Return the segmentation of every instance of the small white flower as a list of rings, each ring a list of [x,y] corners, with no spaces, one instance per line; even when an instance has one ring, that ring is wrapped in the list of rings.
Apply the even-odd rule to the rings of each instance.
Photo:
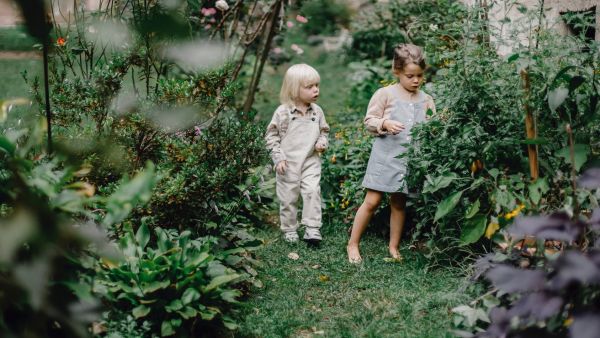
[[[218,9],[222,11],[226,11],[230,8],[229,7],[228,3],[224,0],[218,0],[217,2],[216,0],[215,7]]]

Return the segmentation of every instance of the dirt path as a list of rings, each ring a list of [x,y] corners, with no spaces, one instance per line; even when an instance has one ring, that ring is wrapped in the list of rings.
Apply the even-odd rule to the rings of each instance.
[[[43,57],[42,56],[41,52],[33,51],[22,52],[18,51],[0,51],[0,59],[9,60],[30,59],[40,59]]]

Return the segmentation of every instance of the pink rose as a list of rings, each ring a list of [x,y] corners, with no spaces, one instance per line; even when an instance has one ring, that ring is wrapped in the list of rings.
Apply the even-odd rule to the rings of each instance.
[[[297,21],[301,23],[307,23],[308,21],[309,20],[305,17],[300,15],[297,15],[296,18]]]
[[[201,11],[202,15],[207,16],[211,16],[217,13],[217,10],[214,8],[202,8]]]
[[[288,22],[286,24],[288,28],[292,28],[294,25],[294,23],[290,21],[286,21]]]

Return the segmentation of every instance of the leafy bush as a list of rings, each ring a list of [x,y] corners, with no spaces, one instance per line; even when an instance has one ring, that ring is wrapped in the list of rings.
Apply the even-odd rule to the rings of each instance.
[[[134,317],[141,326],[141,322],[148,321],[152,332],[160,332],[162,336],[196,336],[200,334],[207,335],[207,328],[212,320],[217,320],[231,330],[237,326],[228,315],[230,307],[238,303],[237,298],[243,293],[232,287],[246,279],[245,275],[239,274],[224,265],[225,261],[233,259],[232,253],[237,252],[215,250],[216,240],[208,238],[191,239],[191,232],[185,231],[180,234],[173,230],[166,230],[155,228],[156,239],[152,241],[148,226],[144,222],[134,235],[131,229],[126,229],[119,241],[119,247],[126,257],[123,262],[100,261],[96,268],[97,275],[94,280],[94,290],[117,311],[113,312],[117,317],[125,313]]]
[[[462,23],[468,13],[460,1],[450,0],[423,0],[403,1],[396,0],[377,5],[373,14],[366,12],[363,18],[357,20],[356,29],[353,33],[353,41],[348,51],[352,59],[368,59],[373,60],[381,57],[391,59],[394,47],[400,43],[410,42],[424,47],[433,66],[437,67],[444,61],[437,55],[441,52],[448,50],[453,50],[457,48],[463,31]]]
[[[302,26],[303,31],[310,35],[330,35],[337,32],[340,27],[347,27],[350,21],[350,11],[346,4],[337,0],[305,0],[299,12],[309,19],[309,23]]]
[[[459,332],[461,336],[474,336],[468,332],[479,331],[475,337],[541,337],[582,337],[595,334],[598,321],[598,305],[600,292],[600,209],[596,208],[587,219],[573,219],[563,212],[557,212],[547,216],[519,217],[507,231],[506,251],[486,255],[475,264],[477,278],[483,276],[494,286],[486,295],[471,303],[474,307],[464,305],[453,310],[458,315],[454,324],[465,331]],[[586,172],[579,181],[586,188],[600,188],[600,169],[596,168]]]
[[[105,232],[96,223],[110,226],[126,217],[133,207],[147,199],[141,190],[150,188],[153,184],[152,167],[128,183],[124,181],[123,189],[105,198],[94,196],[95,190],[83,177],[88,169],[79,167],[71,161],[67,161],[68,154],[58,153],[51,158],[44,157],[40,150],[42,130],[34,127],[31,132],[6,128],[0,138],[0,221],[2,233],[0,241],[0,286],[3,291],[0,297],[0,334],[4,337],[43,337],[47,336],[78,337],[88,336],[87,326],[99,317],[99,304],[89,291],[79,285],[79,274],[86,272],[87,266],[83,258],[91,246],[97,258],[114,259],[116,254],[108,245]],[[90,212],[91,206],[103,206],[102,212]]]
[[[160,184],[154,197],[151,202],[150,207],[159,224],[168,227],[183,229],[193,228],[202,234],[215,232],[218,223],[229,215],[243,213],[237,200],[245,199],[246,189],[245,183],[251,174],[250,169],[264,164],[267,160],[267,154],[263,142],[264,127],[231,117],[214,120],[208,128],[198,131],[191,141],[173,139],[167,146],[168,165],[163,168],[168,171],[168,178]]]

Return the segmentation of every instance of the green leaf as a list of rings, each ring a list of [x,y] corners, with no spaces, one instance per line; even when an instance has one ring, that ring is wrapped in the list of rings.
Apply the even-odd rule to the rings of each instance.
[[[574,152],[575,168],[578,173],[583,165],[587,162],[588,156],[590,153],[590,148],[588,145],[580,144],[574,144]],[[571,158],[570,147],[566,147],[561,149],[555,155],[564,159],[566,163],[571,164]]]
[[[144,305],[140,305],[135,308],[134,308],[132,312],[134,317],[137,319],[144,317],[150,313],[151,310],[152,309]]]
[[[211,281],[207,286],[203,288],[203,292],[205,293],[210,291],[213,290],[221,285],[228,283],[240,277],[240,275],[236,274],[230,274],[228,275],[221,275],[214,278]]]
[[[489,170],[488,171],[488,172],[490,175],[491,176],[495,179],[497,179],[497,178],[500,173],[500,172],[497,168],[493,168]]]
[[[529,190],[529,196],[533,202],[534,204],[538,204],[540,200],[542,195],[548,191],[549,191],[549,188],[548,183],[546,178],[538,178],[534,183],[530,184],[528,188]]]
[[[569,90],[563,87],[559,87],[557,88],[549,91],[548,94],[548,103],[550,108],[553,112],[565,101],[569,94]]]
[[[181,300],[177,299],[174,299],[170,304],[165,307],[165,310],[168,312],[172,312],[180,310],[183,308],[183,304]]]
[[[240,296],[241,296],[242,293],[238,290],[234,289],[235,290],[227,290],[221,293],[221,299],[222,299],[227,302],[232,303],[238,303],[237,299],[236,298]]]
[[[460,238],[461,243],[465,245],[470,244],[475,242],[481,238],[485,232],[486,227],[487,223],[487,216],[480,214],[471,219],[465,221]]]
[[[142,285],[142,289],[144,293],[151,293],[160,289],[164,289],[166,288],[170,285],[170,281],[168,280],[165,280],[161,281],[154,281],[150,283],[144,284]]]
[[[230,330],[235,330],[239,327],[238,326],[233,319],[227,316],[223,316],[222,318],[222,322],[225,327]]]
[[[432,179],[428,178],[426,182],[425,181],[425,186],[422,193],[433,193],[441,189],[448,187],[454,180],[458,178],[457,173],[445,173]]]
[[[459,191],[454,193],[442,201],[438,206],[435,214],[434,221],[436,221],[440,219],[446,215],[453,210],[460,200],[460,199],[462,195],[463,191]]]
[[[172,326],[170,321],[168,320],[164,320],[161,325],[161,335],[162,337],[174,335],[175,333],[175,331]]]
[[[193,308],[189,306],[187,306],[182,310],[184,311],[177,311],[177,313],[181,315],[184,319],[188,319],[196,317],[198,314],[198,312]]]
[[[200,298],[200,294],[197,289],[189,288],[184,291],[184,292],[181,299],[182,303],[185,305],[192,303],[192,302],[197,300]]]
[[[6,138],[7,137],[0,136],[0,149],[2,149],[10,155],[13,156],[16,148],[17,147]]]
[[[478,198],[476,201],[476,202],[469,206],[469,207],[466,212],[465,218],[469,219],[473,217],[479,211],[480,207],[480,202]]]
[[[145,222],[142,222],[142,224],[137,231],[135,236],[137,243],[140,248],[145,248],[148,243],[150,239],[150,235],[149,230]]]

